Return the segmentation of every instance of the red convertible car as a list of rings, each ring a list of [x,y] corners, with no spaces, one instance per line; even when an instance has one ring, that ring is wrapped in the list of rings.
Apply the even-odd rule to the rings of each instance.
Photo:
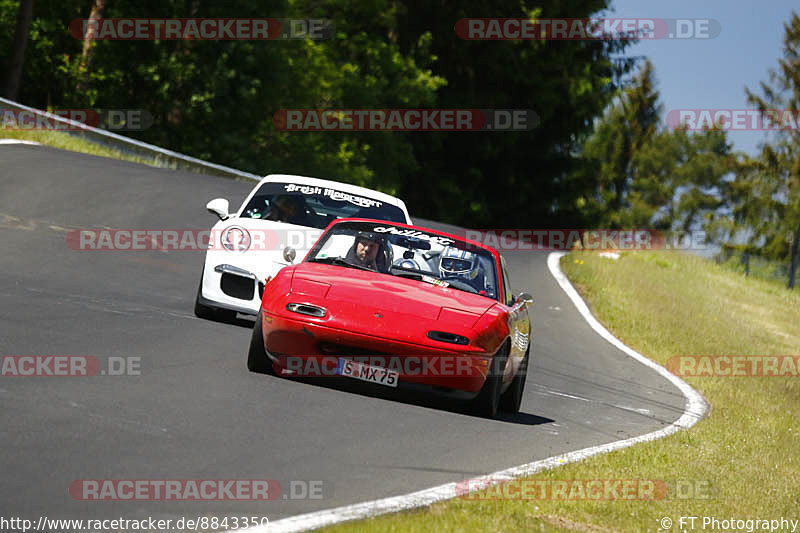
[[[477,414],[494,417],[500,409],[515,413],[519,411],[529,362],[532,337],[528,309],[533,300],[527,293],[513,296],[504,260],[496,250],[453,235],[399,223],[359,219],[340,219],[330,225],[301,263],[284,268],[268,282],[254,327],[248,357],[250,371],[293,377],[336,376],[361,380],[387,387],[408,386],[467,400]]]

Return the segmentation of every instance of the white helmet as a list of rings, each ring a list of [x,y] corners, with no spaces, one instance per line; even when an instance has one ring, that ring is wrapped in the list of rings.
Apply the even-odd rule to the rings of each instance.
[[[480,268],[479,256],[473,252],[453,247],[446,247],[440,256],[439,267],[442,278],[449,278],[456,277],[468,280],[473,280],[478,276]]]

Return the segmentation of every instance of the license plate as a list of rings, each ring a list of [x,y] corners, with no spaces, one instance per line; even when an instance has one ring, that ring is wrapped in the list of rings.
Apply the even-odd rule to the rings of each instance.
[[[397,387],[399,373],[394,371],[379,367],[369,365],[348,359],[338,359],[337,374],[369,382],[391,387]]]

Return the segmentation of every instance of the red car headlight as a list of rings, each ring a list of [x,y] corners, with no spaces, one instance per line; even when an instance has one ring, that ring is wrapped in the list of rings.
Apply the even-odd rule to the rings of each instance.
[[[287,310],[300,314],[320,318],[324,317],[327,313],[326,309],[319,306],[314,305],[305,303],[289,303],[286,307]]]
[[[465,345],[469,344],[469,340],[467,337],[460,335],[446,332],[438,331],[429,331],[426,336],[431,339],[436,341],[449,343],[461,345]]]

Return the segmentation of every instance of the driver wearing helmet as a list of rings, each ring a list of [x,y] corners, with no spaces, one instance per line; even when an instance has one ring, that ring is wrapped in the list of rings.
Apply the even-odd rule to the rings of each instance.
[[[465,283],[472,287],[477,291],[486,291],[485,282],[485,277],[481,268],[479,258],[476,253],[454,247],[446,247],[440,256],[439,268],[442,279],[454,279]]]
[[[307,225],[305,219],[306,209],[305,200],[302,196],[296,195],[280,195],[275,198],[272,203],[272,208],[266,220],[270,220],[284,222],[299,225]]]
[[[354,243],[346,255],[345,260],[355,265],[369,268],[376,271],[385,272],[387,263],[387,246],[384,237],[373,232],[363,231],[357,234],[355,238]],[[387,264],[391,264],[390,260]]]

